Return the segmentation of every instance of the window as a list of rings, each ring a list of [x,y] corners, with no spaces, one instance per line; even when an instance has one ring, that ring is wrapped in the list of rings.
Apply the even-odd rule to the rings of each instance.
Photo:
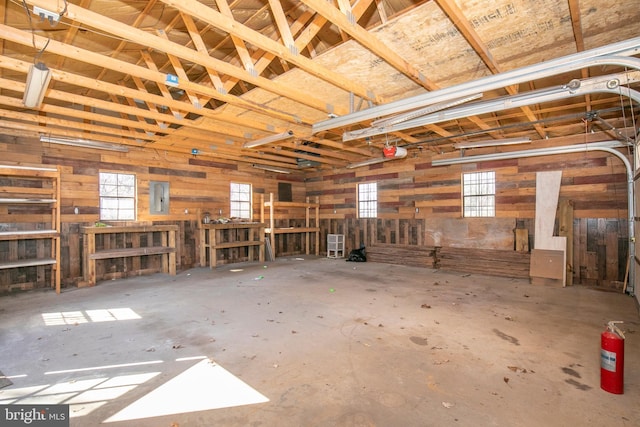
[[[232,183],[230,189],[230,216],[233,217],[245,219],[251,219],[252,215],[252,199],[251,184]]]
[[[468,173],[463,174],[463,217],[491,217],[495,216],[495,171],[480,172]]]
[[[111,173],[99,172],[99,179],[100,205],[100,220],[135,220],[136,216],[136,208],[135,204],[136,190],[136,178],[134,174]]]
[[[358,184],[358,214],[359,218],[373,218],[377,217],[377,183],[366,183],[364,184]]]

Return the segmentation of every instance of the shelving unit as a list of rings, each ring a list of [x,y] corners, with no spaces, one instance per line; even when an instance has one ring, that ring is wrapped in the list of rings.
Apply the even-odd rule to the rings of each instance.
[[[58,168],[0,165],[0,223],[5,224],[0,234],[0,290],[9,291],[16,289],[30,289],[48,281],[51,288],[60,293],[61,280],[60,271],[60,175]]]
[[[265,234],[269,235],[270,245],[274,259],[276,256],[276,244],[275,235],[282,234],[303,233],[305,236],[305,249],[307,256],[310,252],[310,241],[311,235],[315,235],[315,255],[319,255],[319,200],[317,196],[315,203],[311,203],[309,197],[306,198],[306,202],[302,203],[298,202],[275,202],[273,193],[270,193],[268,202],[264,200],[264,195],[261,195],[260,216],[262,223],[269,224],[265,230]],[[275,228],[275,210],[285,208],[290,210],[297,209],[303,209],[305,213],[305,227],[293,227]],[[267,212],[264,211],[267,207]]]
[[[345,238],[344,234],[327,234],[327,258],[343,258],[345,255]]]
[[[80,227],[83,235],[83,263],[84,285],[93,286],[102,274],[98,274],[95,260],[103,260],[123,258],[132,258],[130,267],[124,262],[122,268],[126,271],[119,271],[124,274],[131,270],[136,274],[159,271],[172,275],[176,275],[176,233],[180,227],[176,225],[151,225],[143,226]],[[140,258],[153,255],[161,257],[161,266],[158,270],[153,268],[143,269]],[[98,245],[96,236],[101,236]]]
[[[248,222],[244,223],[208,224],[200,224],[200,266],[209,265],[210,268],[214,268],[223,263],[230,263],[244,261],[254,261],[257,254],[258,262],[263,262],[265,258],[265,225],[261,223]]]

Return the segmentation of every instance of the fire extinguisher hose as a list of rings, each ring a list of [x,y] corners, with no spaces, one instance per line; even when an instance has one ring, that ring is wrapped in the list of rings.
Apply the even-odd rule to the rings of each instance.
[[[609,321],[608,324],[608,329],[610,332],[618,334],[622,339],[626,339],[623,331],[616,326],[616,324],[621,324],[625,322],[623,321]]]

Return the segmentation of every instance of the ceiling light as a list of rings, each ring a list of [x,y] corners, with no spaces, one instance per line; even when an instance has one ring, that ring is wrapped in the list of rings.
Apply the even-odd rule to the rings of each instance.
[[[293,131],[289,130],[288,131],[266,137],[252,141],[247,142],[243,144],[243,148],[251,148],[275,142],[281,141],[293,136]]]
[[[288,169],[281,168],[273,166],[257,164],[253,164],[252,166],[257,169],[279,173],[288,174],[292,173],[292,171]]]
[[[27,77],[23,99],[24,105],[29,108],[36,108],[40,106],[43,100],[45,92],[51,79],[51,72],[44,63],[40,62],[30,66]]]
[[[465,97],[455,99],[448,102],[443,102],[434,104],[427,107],[394,116],[376,120],[372,122],[372,127],[381,128],[387,127],[410,120],[445,109],[460,105],[462,104],[482,97],[482,93],[476,94]]]
[[[72,146],[86,148],[98,149],[121,152],[128,152],[129,150],[127,146],[83,139],[78,138],[78,139],[59,137],[53,137],[46,135],[40,135],[40,142],[49,143]]]
[[[530,143],[531,139],[528,137],[517,137],[515,138],[498,139],[492,140],[472,141],[468,141],[454,144],[453,147],[456,149],[460,149],[477,148],[498,146],[511,145]]]

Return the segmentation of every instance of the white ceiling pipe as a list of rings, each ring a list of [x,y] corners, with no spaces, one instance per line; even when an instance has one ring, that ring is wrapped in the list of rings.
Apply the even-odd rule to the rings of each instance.
[[[432,166],[442,166],[467,163],[475,163],[479,162],[530,157],[575,153],[581,153],[593,151],[604,151],[617,157],[622,161],[625,166],[627,179],[628,231],[629,235],[628,244],[628,250],[629,274],[627,291],[632,294],[635,292],[635,247],[634,220],[635,214],[633,169],[627,157],[615,148],[627,147],[618,141],[604,141],[606,142],[591,143],[517,151],[446,159],[438,159],[432,161]]]
[[[489,91],[537,79],[574,71],[596,65],[617,65],[640,69],[640,58],[623,58],[640,53],[640,36],[628,40],[562,57],[498,74],[493,75],[393,102],[317,123],[312,126],[313,133],[344,127],[365,121],[377,119],[386,116],[424,107],[431,104],[448,101],[452,99]]]
[[[623,73],[581,80],[575,80],[566,85],[488,100],[449,109],[404,122],[381,128],[372,127],[343,133],[343,142],[404,130],[441,122],[482,114],[489,113],[541,103],[555,101],[577,96],[581,96],[593,93],[612,93],[624,95],[640,103],[640,92],[619,85],[639,81],[634,70],[634,76],[629,77],[628,73]],[[577,82],[577,87],[570,86],[573,82]]]

